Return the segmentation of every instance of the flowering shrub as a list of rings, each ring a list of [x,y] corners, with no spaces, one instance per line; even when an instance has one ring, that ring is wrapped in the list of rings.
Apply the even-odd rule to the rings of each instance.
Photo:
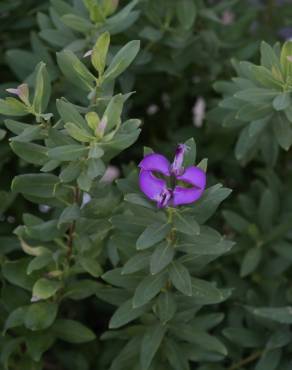
[[[291,94],[292,90],[292,42],[288,33],[291,9],[288,1],[265,1],[137,0],[64,0],[13,2],[4,0],[1,4],[0,166],[0,257],[1,271],[0,321],[2,329],[0,340],[0,370],[95,370],[292,370],[292,292],[291,288],[292,238],[291,154],[292,136]]]

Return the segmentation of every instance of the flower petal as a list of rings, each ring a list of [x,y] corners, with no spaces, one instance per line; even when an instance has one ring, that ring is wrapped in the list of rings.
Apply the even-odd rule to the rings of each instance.
[[[204,189],[206,185],[206,173],[200,168],[195,166],[191,166],[187,168],[186,169],[182,175],[176,177],[177,179],[188,183],[193,185],[198,188]]]
[[[160,154],[152,153],[150,154],[145,156],[143,160],[140,162],[139,167],[143,170],[151,171],[156,171],[161,173],[165,175],[166,176],[170,176],[170,164],[168,160],[162,155]]]
[[[139,186],[141,190],[148,198],[152,200],[159,201],[160,199],[160,195],[166,190],[167,190],[166,182],[165,180],[156,178],[151,172],[152,171],[147,171],[141,170],[139,177]]]
[[[185,188],[178,186],[176,186],[173,192],[173,194],[172,203],[174,207],[185,204],[189,204],[194,202],[198,200],[202,195],[204,191],[204,189],[195,188]]]
[[[176,176],[181,175],[179,174],[183,173],[183,169],[182,164],[183,166],[184,155],[187,149],[187,146],[184,144],[179,144],[177,147],[174,160],[171,166],[171,172]]]
[[[185,188],[180,186],[176,186],[173,192],[173,201],[172,199],[173,206],[176,206],[184,204],[189,204],[194,202],[198,200],[202,195],[205,189],[206,183],[206,175],[203,170],[199,168],[194,166],[189,166],[185,171],[183,175],[177,177],[178,180],[184,181],[190,184],[194,185],[194,188]]]

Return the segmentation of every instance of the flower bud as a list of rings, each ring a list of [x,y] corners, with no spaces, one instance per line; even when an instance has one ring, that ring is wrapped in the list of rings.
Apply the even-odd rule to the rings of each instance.
[[[16,89],[14,88],[9,88],[5,90],[10,93],[19,97],[21,101],[23,101],[26,105],[30,105],[29,100],[29,90],[28,85],[24,83],[24,84],[19,85]]]

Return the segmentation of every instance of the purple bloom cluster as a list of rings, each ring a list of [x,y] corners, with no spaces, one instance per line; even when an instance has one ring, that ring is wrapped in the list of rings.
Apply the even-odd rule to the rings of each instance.
[[[140,170],[139,181],[139,185],[142,192],[150,199],[157,202],[158,209],[170,206],[176,207],[180,205],[193,203],[201,197],[204,191],[206,184],[206,173],[200,168],[195,166],[183,167],[184,155],[187,149],[186,145],[182,144],[179,144],[176,150],[174,161],[171,164],[163,155],[154,153],[145,156],[139,165]],[[157,174],[164,177],[165,178],[159,178],[155,175]],[[188,186],[185,187],[177,182],[183,183]],[[168,184],[167,179],[170,180]]]

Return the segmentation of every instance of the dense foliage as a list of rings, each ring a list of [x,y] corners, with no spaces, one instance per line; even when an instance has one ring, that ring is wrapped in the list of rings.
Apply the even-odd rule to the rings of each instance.
[[[166,370],[292,370],[292,288],[291,284],[292,240],[291,148],[292,142],[292,49],[291,32],[292,7],[290,1],[186,0],[2,0],[0,4],[0,259],[1,269],[0,322],[3,334],[0,338],[0,370]],[[202,197],[190,204],[167,203],[160,208],[141,191],[141,160],[155,152],[160,153],[171,162],[178,144],[186,148],[179,171],[195,165],[208,180]],[[181,172],[175,178],[182,191],[190,191],[190,184],[183,183]],[[158,164],[155,174],[162,180]]]

